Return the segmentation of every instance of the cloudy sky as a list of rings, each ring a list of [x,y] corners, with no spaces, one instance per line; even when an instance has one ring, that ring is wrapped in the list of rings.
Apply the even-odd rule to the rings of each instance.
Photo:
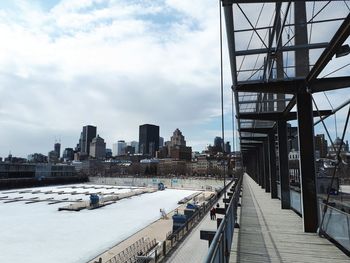
[[[25,157],[30,153],[41,152],[45,154],[52,149],[55,140],[61,139],[62,147],[74,147],[78,141],[82,126],[89,124],[97,126],[99,135],[104,138],[109,149],[116,140],[138,140],[138,128],[140,124],[149,123],[160,125],[161,134],[167,141],[177,127],[183,132],[189,145],[195,150],[202,150],[207,144],[212,143],[215,136],[220,136],[220,79],[218,2],[211,0],[33,0],[1,0],[0,8],[0,156],[5,157],[11,151],[13,155]],[[225,43],[225,91],[226,129],[231,127],[230,117],[231,101],[229,68],[226,59],[226,47]],[[227,140],[232,140],[232,131],[227,131]]]

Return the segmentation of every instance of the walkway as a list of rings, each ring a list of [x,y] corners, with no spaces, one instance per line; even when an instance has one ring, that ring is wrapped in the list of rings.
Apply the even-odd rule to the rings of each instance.
[[[206,257],[208,253],[208,241],[200,239],[200,230],[209,230],[216,231],[217,227],[217,220],[210,220],[209,212],[196,227],[192,231],[189,235],[180,245],[177,249],[170,257],[166,262],[169,263],[189,263],[187,262],[196,263],[202,263]],[[222,196],[219,201],[220,207],[224,207],[224,203],[222,201]],[[223,217],[217,214],[217,218]]]
[[[237,247],[232,246],[231,251],[230,262],[315,262],[319,263],[326,262],[350,262],[350,259],[333,244],[326,239],[321,238],[316,234],[308,233],[304,233],[302,227],[302,219],[291,210],[282,210],[280,207],[280,200],[270,198],[270,194],[261,189],[249,176],[244,174],[243,187],[242,206]]]

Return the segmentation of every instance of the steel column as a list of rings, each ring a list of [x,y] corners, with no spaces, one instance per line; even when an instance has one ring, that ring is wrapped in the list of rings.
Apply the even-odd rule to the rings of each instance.
[[[269,154],[269,147],[268,140],[264,140],[263,143],[264,160],[265,174],[265,192],[269,193],[271,192],[270,183],[270,171]]]
[[[316,232],[318,225],[317,196],[316,192],[315,169],[314,144],[313,113],[311,94],[306,92],[306,86],[303,86],[303,91],[296,94],[298,125],[298,133],[300,156],[299,164],[301,180],[301,198],[302,208],[303,226],[305,232]],[[302,25],[300,24],[306,22],[306,6],[305,2],[295,2],[295,45],[304,44],[308,43],[308,38],[306,25]],[[309,75],[309,53],[307,49],[303,50],[298,50],[295,52],[296,70],[296,77],[303,77]]]
[[[310,94],[307,93],[303,94],[297,94],[298,128],[298,134],[300,153],[299,168],[300,166],[301,186],[302,212],[305,232],[316,232],[318,227],[316,183],[315,178],[315,167],[314,144],[314,135],[312,111],[312,99]]]
[[[268,135],[269,150],[270,178],[270,184],[271,194],[271,198],[277,198],[277,187],[276,168],[276,158],[275,139],[275,134],[274,132],[270,132]]]
[[[281,208],[284,209],[290,209],[290,195],[289,180],[288,157],[287,125],[287,121],[278,121],[277,126],[278,134],[279,156],[279,168],[281,191]]]

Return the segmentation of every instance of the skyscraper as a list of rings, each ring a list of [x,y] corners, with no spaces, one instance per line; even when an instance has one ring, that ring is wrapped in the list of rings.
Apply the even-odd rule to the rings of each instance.
[[[98,135],[96,136],[98,137],[93,138],[90,144],[90,149],[89,151],[91,156],[97,159],[105,159],[106,153],[106,143],[103,141],[105,140]]]
[[[125,141],[123,140],[119,140],[117,143],[117,156],[124,155],[126,154],[125,149],[127,145]]]
[[[159,126],[154,125],[150,124],[139,125],[139,153],[149,155],[153,157],[155,157],[155,152],[159,150]]]
[[[215,136],[214,142],[214,146],[218,152],[223,152],[223,140],[222,138],[217,136],[216,138]]]
[[[54,150],[56,153],[57,158],[59,159],[60,158],[60,154],[61,144],[58,142],[57,141],[54,145]]]
[[[139,153],[139,143],[136,141],[132,141],[130,142],[130,146],[131,146],[135,149],[135,153]]]
[[[90,154],[90,144],[92,141],[92,139],[96,137],[96,135],[97,127],[89,125],[85,126],[84,126],[82,131],[81,134],[79,142],[80,153],[83,155],[85,155],[89,156]]]

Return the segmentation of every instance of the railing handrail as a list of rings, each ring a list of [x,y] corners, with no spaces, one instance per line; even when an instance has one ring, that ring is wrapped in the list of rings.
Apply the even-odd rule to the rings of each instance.
[[[340,213],[345,215],[346,216],[350,217],[350,214],[340,210],[334,207],[327,204],[325,204],[321,202],[319,204],[323,206],[327,206],[327,207]]]
[[[227,215],[229,215],[232,211],[232,209],[237,208],[237,203],[235,208],[234,205],[238,199],[237,198],[238,195],[238,198],[241,190],[242,176],[241,174],[237,182],[236,180],[235,186],[234,193],[230,201],[228,208],[225,213],[225,215],[220,224],[212,241],[206,258],[204,261],[205,263],[209,263],[213,262],[216,252],[218,250],[220,243],[221,238],[222,240],[223,233],[226,227],[228,219]]]

